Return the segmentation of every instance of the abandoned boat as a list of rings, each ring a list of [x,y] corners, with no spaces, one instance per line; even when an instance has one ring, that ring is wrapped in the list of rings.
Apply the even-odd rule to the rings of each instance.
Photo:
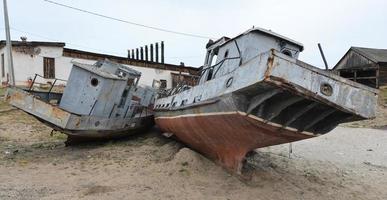
[[[29,89],[22,89],[14,87],[7,88],[6,100],[12,105],[35,117],[55,130],[62,132],[68,135],[68,141],[77,141],[87,139],[108,138],[125,136],[143,129],[149,128],[154,125],[153,103],[156,92],[150,87],[137,86],[141,73],[128,67],[105,60],[97,62],[93,65],[74,63],[70,75],[63,93],[53,92],[53,88],[57,79],[52,83],[49,91],[43,91],[34,90],[34,85],[37,75],[35,77]]]
[[[377,90],[340,77],[328,71],[307,64],[297,59],[303,48],[302,44],[268,30],[255,27],[232,39],[224,37],[214,42],[210,40],[207,46],[207,53],[198,84],[192,87],[182,85],[172,90],[165,95],[159,94],[155,102],[155,122],[168,137],[173,135],[192,148],[213,159],[229,170],[240,173],[245,155],[249,152],[257,148],[292,142],[315,137],[329,132],[340,123],[371,118],[375,117],[377,98]]]

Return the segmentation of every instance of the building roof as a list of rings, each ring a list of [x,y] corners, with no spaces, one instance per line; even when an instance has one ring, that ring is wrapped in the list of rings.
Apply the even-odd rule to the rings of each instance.
[[[334,70],[339,66],[343,59],[347,56],[349,52],[353,51],[359,54],[374,63],[387,63],[387,49],[366,48],[364,47],[354,47],[352,46],[337,63],[332,69],[333,70]]]
[[[137,66],[147,68],[151,68],[163,70],[180,71],[185,73],[194,74],[198,73],[199,69],[194,67],[177,65],[162,63],[153,62],[144,60],[139,60],[123,57],[105,54],[91,52],[73,49],[67,48],[63,48],[63,56],[78,58],[82,59],[97,60],[103,60],[108,59],[116,63]],[[27,46],[31,47],[44,46],[61,47],[65,47],[65,43],[61,42],[55,42],[33,41],[12,41],[12,46],[21,46],[19,47]],[[3,48],[6,44],[6,40],[0,40],[0,48]]]
[[[373,48],[355,47],[351,47],[350,50],[352,50],[362,55],[367,58],[376,63],[387,63],[387,49],[377,49]]]
[[[147,68],[159,69],[162,70],[179,71],[191,74],[196,74],[199,72],[199,68],[197,68],[186,66],[177,65],[162,63],[153,62],[144,60],[138,60],[125,57],[116,56],[112,55],[96,53],[78,50],[74,49],[64,48],[63,51],[63,56],[82,59],[95,60],[102,60],[109,59],[109,60],[117,63]]]
[[[64,47],[65,45],[65,43],[59,42],[53,42],[35,41],[24,41],[26,42],[20,41],[12,41],[12,46],[29,46],[33,47],[40,46],[47,46],[60,47]],[[0,48],[2,48],[6,45],[6,41],[5,40],[1,40],[0,43]]]

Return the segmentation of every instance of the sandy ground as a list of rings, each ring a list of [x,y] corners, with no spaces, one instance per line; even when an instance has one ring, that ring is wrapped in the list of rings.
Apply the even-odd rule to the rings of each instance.
[[[380,105],[377,107],[376,118],[369,120],[365,120],[347,123],[345,124],[340,125],[344,127],[359,128],[372,128],[383,129],[387,130],[387,104],[385,105]]]
[[[174,140],[163,138],[156,130],[117,141],[92,143],[68,147],[64,146],[65,136],[61,134],[49,135],[52,130],[17,109],[0,113],[0,199],[147,199],[255,199],[387,199],[387,130],[340,127],[324,136],[292,144],[293,153],[289,155],[289,145],[282,145],[257,150],[257,153],[248,158],[251,180],[243,180],[236,176],[231,175],[217,165]]]

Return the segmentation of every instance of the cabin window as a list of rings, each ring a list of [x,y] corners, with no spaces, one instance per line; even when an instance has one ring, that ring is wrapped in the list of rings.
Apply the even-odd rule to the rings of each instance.
[[[217,55],[213,55],[211,59],[210,66],[214,66],[216,63],[217,59]]]
[[[160,89],[166,89],[167,87],[167,80],[164,80],[160,79]]]
[[[288,50],[283,50],[282,53],[290,57],[292,57],[292,53]]]
[[[208,71],[207,77],[207,81],[211,80],[213,75],[213,68],[211,67]]]
[[[224,54],[224,59],[226,59],[227,58],[229,54],[229,50],[226,50]]]
[[[188,101],[188,99],[184,99],[186,100],[182,100],[181,105],[182,106],[186,105],[186,104]]]
[[[134,83],[134,79],[128,79],[127,82],[127,86],[132,86]]]
[[[4,54],[1,54],[1,69],[2,77],[5,77],[5,64],[4,61],[5,63],[4,58]]]
[[[129,90],[129,88],[125,88],[127,89],[124,89],[123,94],[122,94],[120,102],[118,106],[120,108],[124,107],[126,101],[128,96]]]
[[[52,79],[55,78],[55,58],[51,58],[45,57],[43,59],[43,64],[44,78],[48,79]]]

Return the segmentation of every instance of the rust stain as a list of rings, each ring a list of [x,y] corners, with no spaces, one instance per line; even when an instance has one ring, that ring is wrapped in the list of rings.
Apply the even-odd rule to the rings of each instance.
[[[267,70],[266,70],[264,75],[264,79],[268,79],[270,78],[270,74],[274,65],[274,49],[272,49],[271,52],[272,52],[269,57],[267,63]]]
[[[174,133],[179,139],[201,153],[214,160],[227,169],[239,173],[246,154],[251,151],[257,148],[263,147],[296,141],[313,137],[284,129],[272,126],[246,116],[237,114],[228,114],[226,115],[194,116],[190,117],[172,118],[156,118],[156,122],[164,132]]]
[[[138,101],[142,101],[140,100],[142,99],[136,96],[132,96],[132,100]]]
[[[53,107],[52,109],[52,113],[51,111],[53,117],[61,120],[65,119],[68,115],[68,113],[56,107]]]

